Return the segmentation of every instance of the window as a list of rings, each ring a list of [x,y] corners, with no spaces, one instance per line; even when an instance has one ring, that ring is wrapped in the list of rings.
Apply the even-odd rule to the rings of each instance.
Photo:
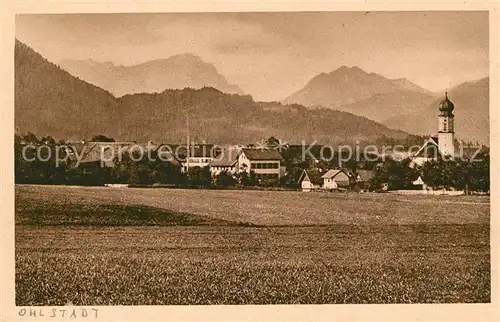
[[[252,162],[251,165],[251,169],[279,169],[279,163],[275,162]]]

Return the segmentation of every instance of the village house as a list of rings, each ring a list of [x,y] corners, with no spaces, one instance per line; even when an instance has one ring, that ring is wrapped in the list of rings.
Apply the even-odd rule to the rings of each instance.
[[[74,166],[77,165],[84,168],[103,167],[114,167],[115,158],[119,157],[122,153],[126,153],[135,142],[107,142],[83,141],[81,142],[67,143],[67,148],[66,150],[69,156],[69,159]]]
[[[210,171],[213,177],[217,175],[226,170],[229,173],[234,174],[238,173],[238,160],[241,150],[236,148],[232,148],[230,149],[225,149],[221,151],[219,155],[212,160],[210,164]]]
[[[193,144],[189,146],[189,154],[187,153],[188,151],[187,145],[168,145],[169,148],[182,167],[182,172],[187,172],[189,168],[198,167],[203,168],[209,166],[212,161],[217,157],[221,150],[218,146],[211,144]]]
[[[242,148],[238,158],[238,171],[241,172],[241,171],[249,173],[251,172],[255,173],[257,179],[261,181],[279,181],[280,178],[285,175],[286,168],[281,166],[282,158],[279,152],[275,149],[249,148]]]
[[[157,152],[161,150],[162,157],[176,166],[180,166],[180,164],[172,154],[166,149],[160,148],[164,145],[156,145],[151,142],[144,144],[133,142],[107,142],[83,141],[79,142],[67,143],[66,151],[69,156],[68,158],[73,166],[78,166],[84,169],[90,170],[97,167],[114,167],[116,160],[121,161],[125,153],[126,154],[131,155],[135,153],[142,158],[148,158],[148,151]]]
[[[327,190],[331,190],[348,189],[353,181],[353,178],[348,170],[340,169],[332,169],[325,172],[324,170],[320,169],[309,169],[303,171],[298,181],[301,187],[301,190],[306,192],[316,190],[322,189]]]
[[[329,170],[324,174],[320,177],[323,179],[323,188],[327,190],[346,189],[350,187],[351,182],[351,178],[349,174],[346,170],[340,169],[333,169]]]
[[[300,183],[301,189],[301,190],[305,192],[309,192],[315,190],[322,189],[323,183],[323,179],[320,177],[325,173],[320,169],[311,169],[307,170],[308,169],[304,170],[299,178],[298,182]]]

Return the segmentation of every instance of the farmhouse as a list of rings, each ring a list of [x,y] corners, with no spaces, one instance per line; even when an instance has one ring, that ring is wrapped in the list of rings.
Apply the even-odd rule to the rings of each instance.
[[[298,182],[300,183],[302,191],[307,192],[317,189],[321,189],[323,184],[323,179],[320,177],[325,173],[320,169],[313,169],[309,170],[304,170],[299,178]]]
[[[173,153],[182,166],[182,171],[185,172],[192,167],[200,167],[202,168],[210,165],[216,156],[217,157],[220,152],[220,148],[215,145],[211,144],[194,144],[189,146],[189,155],[188,153],[188,149],[186,145],[169,145]]]
[[[333,169],[328,171],[320,177],[323,179],[323,188],[329,190],[342,188],[347,189],[350,185],[350,177],[347,171],[340,169]]]
[[[137,153],[136,157],[147,158],[149,151],[157,152],[161,149],[163,145],[156,145],[151,142],[145,144],[141,144],[134,142],[96,142],[92,141],[88,142],[82,142],[68,143],[66,150],[69,156],[69,159],[74,166],[78,165],[83,168],[106,167],[114,167],[116,159],[121,160],[124,154],[132,155]],[[161,152],[164,159],[179,167],[180,164],[169,151],[165,149]]]
[[[275,149],[249,148],[242,148],[238,158],[238,163],[239,171],[243,171],[248,173],[252,170],[255,174],[257,179],[264,181],[278,181],[284,174],[284,167],[281,166],[282,158],[279,152]]]
[[[114,159],[122,154],[127,152],[135,142],[96,142],[92,141],[88,142],[84,141],[83,142],[69,143],[67,145],[67,151],[69,155],[69,159],[75,166],[79,160],[79,165],[84,167],[101,166],[111,167],[114,166]]]
[[[210,162],[210,170],[212,175],[217,175],[224,171],[234,174],[238,173],[238,158],[241,151],[236,148],[232,149],[225,149],[221,151],[221,153]]]

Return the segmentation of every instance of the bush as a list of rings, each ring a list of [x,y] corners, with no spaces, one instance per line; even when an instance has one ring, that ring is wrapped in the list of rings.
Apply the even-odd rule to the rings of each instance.
[[[224,188],[233,187],[238,183],[237,179],[235,178],[233,174],[226,170],[225,170],[221,172],[215,177],[215,185],[218,187]]]

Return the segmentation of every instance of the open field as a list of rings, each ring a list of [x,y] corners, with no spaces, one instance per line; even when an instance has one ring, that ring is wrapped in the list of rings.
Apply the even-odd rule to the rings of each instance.
[[[490,302],[489,198],[480,197],[411,197],[387,195],[319,194],[283,192],[86,188],[16,186],[16,304],[21,305],[115,305],[194,304],[335,303],[381,303]]]
[[[82,205],[130,205],[135,206],[142,205],[177,212],[211,217],[229,221],[248,222],[258,225],[293,225],[368,224],[414,224],[418,223],[445,224],[489,223],[489,197],[467,196],[406,196],[387,194],[313,193],[287,191],[249,191],[227,190],[169,189],[86,187],[56,186],[16,186],[17,198],[16,203],[18,207],[29,207],[31,203],[63,206],[68,203]]]

